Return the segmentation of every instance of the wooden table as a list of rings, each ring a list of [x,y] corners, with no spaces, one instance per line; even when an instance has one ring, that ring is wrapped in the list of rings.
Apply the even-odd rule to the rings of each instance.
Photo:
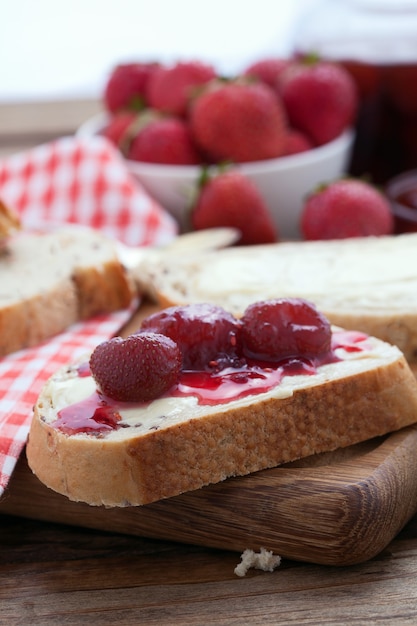
[[[180,625],[331,624],[417,624],[417,516],[413,518],[389,546],[375,558],[363,564],[339,568],[285,561],[272,574],[251,569],[244,578],[237,577],[233,572],[241,557],[237,553],[184,545],[38,521],[2,514],[0,518],[0,624],[5,626],[22,625],[51,625],[114,624],[135,626],[139,624]],[[8,105],[0,106],[0,155],[5,155],[74,131],[78,124],[98,110],[98,103],[86,101]]]

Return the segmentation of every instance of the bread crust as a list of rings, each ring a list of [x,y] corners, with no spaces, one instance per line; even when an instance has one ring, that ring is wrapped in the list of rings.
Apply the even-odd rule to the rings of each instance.
[[[37,345],[47,338],[59,333],[71,325],[78,321],[78,303],[77,296],[70,279],[62,281],[47,293],[40,293],[29,299],[25,299],[13,305],[0,309],[0,357],[21,349]]]
[[[0,357],[24,348],[32,347],[65,330],[74,323],[101,313],[107,313],[128,307],[132,301],[135,291],[132,279],[117,257],[113,243],[98,233],[87,229],[80,231],[62,229],[55,234],[39,235],[24,234],[9,242],[7,250],[0,259]],[[42,280],[39,287],[35,289],[37,261],[41,258],[39,273],[50,272],[50,279]]]
[[[17,230],[21,229],[21,222],[19,217],[17,213],[5,205],[0,198],[0,254],[10,235]]]
[[[110,507],[147,504],[235,476],[243,475],[315,454],[348,446],[404,427],[417,421],[417,383],[403,355],[395,351],[396,357],[386,363],[362,372],[298,390],[290,397],[281,399],[271,398],[261,401],[255,396],[246,406],[221,408],[211,414],[137,436],[131,428],[129,434],[117,441],[81,436],[69,436],[45,423],[45,412],[50,400],[45,394],[41,395],[35,407],[27,448],[29,467],[49,487],[73,500]]]
[[[78,317],[80,320],[89,318],[99,313],[113,311],[128,307],[133,297],[133,286],[123,266],[115,259],[105,263],[102,267],[76,268],[72,277],[72,281],[75,286],[75,291],[77,295],[78,311]]]

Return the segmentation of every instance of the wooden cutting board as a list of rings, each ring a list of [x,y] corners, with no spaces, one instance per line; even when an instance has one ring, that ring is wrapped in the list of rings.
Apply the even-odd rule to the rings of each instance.
[[[240,552],[247,548],[258,550],[263,547],[285,558],[328,565],[348,565],[368,560],[382,551],[417,511],[417,424],[392,434],[329,454],[320,455],[241,478],[230,479],[220,484],[145,506],[119,509],[108,509],[72,502],[48,489],[33,476],[26,463],[25,455],[20,459],[7,490],[0,503],[1,513],[167,540],[171,540]],[[124,332],[128,332],[138,326],[138,316]],[[140,317],[150,311],[141,309]]]
[[[8,513],[20,516],[142,536],[183,542],[242,552],[246,547],[258,550],[263,547],[286,558],[328,565],[349,565],[367,560],[381,552],[417,511],[417,426],[412,426],[384,438],[360,444],[334,454],[326,454],[270,470],[262,471],[243,478],[230,479],[220,484],[145,506],[110,509],[72,502],[47,488],[29,471],[24,454],[19,462],[8,489],[0,504],[0,513]]]

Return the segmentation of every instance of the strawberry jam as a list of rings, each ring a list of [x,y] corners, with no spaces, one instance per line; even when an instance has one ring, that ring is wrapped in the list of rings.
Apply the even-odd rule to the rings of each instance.
[[[101,433],[118,428],[121,417],[116,407],[106,399],[97,391],[89,397],[82,401],[64,408],[58,414],[58,418],[53,424],[54,427],[68,434],[73,434],[83,432],[92,434],[97,433]],[[86,367],[84,367],[80,375],[85,376]]]
[[[214,405],[236,400],[255,394],[266,392],[280,384],[284,376],[293,375],[312,375],[317,371],[312,363],[299,359],[289,359],[273,367],[268,363],[264,368],[259,364],[252,363],[238,368],[227,368],[217,373],[206,371],[183,371],[179,384],[170,393],[175,396],[193,395],[197,397],[200,404],[209,405]]]
[[[249,360],[242,361],[235,367],[226,367],[221,369],[189,370],[182,370],[179,381],[164,396],[177,397],[195,396],[200,405],[216,405],[238,400],[247,396],[267,392],[279,385],[285,376],[316,375],[318,367],[340,360],[335,351],[340,348],[348,352],[361,352],[369,349],[366,334],[355,331],[342,331],[332,333],[331,350],[315,358],[295,357],[284,358],[276,362]],[[122,421],[123,408],[139,408],[150,403],[122,403],[108,397],[97,390],[91,395],[82,401],[64,408],[58,412],[58,419],[51,425],[67,434],[86,433],[100,437],[113,430],[126,426]],[[77,375],[83,377],[89,375],[87,365],[83,364],[78,368]]]

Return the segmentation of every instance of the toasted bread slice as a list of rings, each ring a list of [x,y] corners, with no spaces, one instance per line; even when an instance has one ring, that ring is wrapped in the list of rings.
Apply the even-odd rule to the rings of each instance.
[[[72,324],[100,313],[109,312],[127,307],[134,296],[132,281],[116,255],[114,243],[95,231],[88,229],[63,229],[45,234],[23,232],[10,239],[4,252],[0,257],[0,357],[23,348],[33,346],[68,328]]]
[[[342,347],[338,355],[341,360],[319,366],[314,374],[288,375],[270,389],[235,400],[219,402],[213,405],[202,404],[195,395],[180,397],[170,394],[147,404],[114,406],[121,418],[115,428],[88,432],[80,426],[69,432],[56,424],[64,409],[67,416],[83,420],[84,409],[90,415],[94,415],[96,386],[92,376],[80,375],[79,363],[60,370],[47,382],[36,404],[27,447],[28,462],[32,470],[45,485],[73,500],[110,507],[145,504],[222,481],[228,477],[244,475],[308,456],[345,447],[399,429],[417,421],[417,382],[399,348],[368,336],[361,351],[353,353]]]

